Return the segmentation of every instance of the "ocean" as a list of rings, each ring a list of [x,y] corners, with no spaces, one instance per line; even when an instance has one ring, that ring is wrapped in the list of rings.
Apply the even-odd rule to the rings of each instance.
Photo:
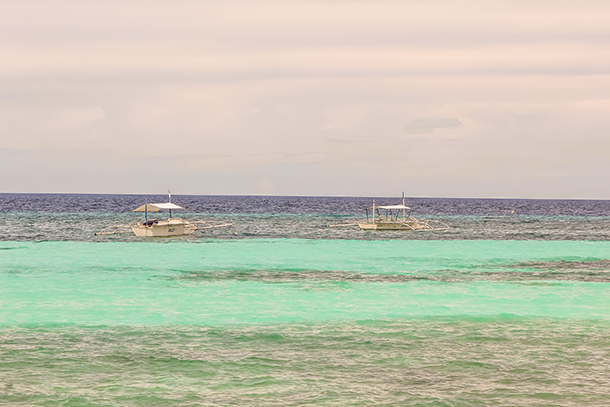
[[[361,231],[356,227],[329,227],[361,217],[372,199],[353,197],[189,196],[174,196],[172,201],[186,208],[179,214],[186,219],[210,219],[232,223],[231,227],[198,231],[188,237],[138,238],[134,234],[95,235],[103,228],[143,217],[130,211],[146,202],[165,202],[168,197],[157,195],[0,194],[0,405],[21,406],[605,406],[610,402],[610,201],[407,198],[417,217],[447,222],[451,230],[425,232]],[[377,198],[376,204],[398,204],[399,198]]]

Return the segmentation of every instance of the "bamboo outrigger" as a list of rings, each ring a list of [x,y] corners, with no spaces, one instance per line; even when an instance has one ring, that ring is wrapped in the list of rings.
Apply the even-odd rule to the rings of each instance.
[[[374,198],[372,210],[369,214],[369,208],[366,209],[366,219],[357,221],[353,223],[331,225],[331,227],[350,226],[356,225],[362,230],[396,230],[419,231],[434,231],[451,229],[448,225],[443,222],[436,220],[424,220],[416,218],[411,215],[413,209],[405,205],[404,191],[401,204],[395,205],[377,205]]]
[[[133,212],[144,212],[145,216],[144,222],[133,222],[126,225],[113,225],[95,234],[101,235],[133,232],[136,236],[143,237],[160,237],[189,235],[198,230],[216,228],[229,226],[232,224],[224,222],[205,220],[191,221],[176,217],[172,217],[172,210],[181,209],[185,209],[171,202],[171,193],[170,191],[168,203],[147,203],[133,210]],[[169,217],[166,219],[148,219],[148,212],[156,213],[162,210],[169,210]]]

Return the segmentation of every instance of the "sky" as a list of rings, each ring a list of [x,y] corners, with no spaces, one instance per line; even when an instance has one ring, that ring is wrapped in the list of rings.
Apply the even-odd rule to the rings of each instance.
[[[401,196],[517,198],[566,199],[610,199],[610,2],[606,0],[327,0],[200,0],[196,1],[124,0],[0,0],[0,192],[53,193],[161,193],[208,195]]]

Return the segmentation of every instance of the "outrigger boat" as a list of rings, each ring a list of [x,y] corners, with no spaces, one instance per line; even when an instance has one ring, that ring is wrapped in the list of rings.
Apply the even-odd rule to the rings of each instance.
[[[369,208],[366,209],[366,220],[360,220],[354,223],[330,225],[331,227],[348,226],[356,225],[362,230],[398,230],[421,231],[446,230],[451,228],[446,224],[437,220],[426,220],[418,219],[411,215],[413,209],[405,205],[404,193],[403,192],[402,204],[394,205],[377,205],[374,198],[372,210],[369,214]]]
[[[146,203],[132,211],[135,212],[144,212],[145,216],[144,222],[133,222],[127,225],[113,225],[95,234],[98,235],[112,234],[133,232],[136,236],[143,237],[161,237],[189,235],[198,230],[216,228],[230,226],[230,223],[206,220],[194,221],[184,220],[181,218],[172,217],[172,210],[184,208],[171,202],[171,192],[169,198],[169,202],[165,203]],[[155,213],[161,210],[169,210],[169,219],[148,219],[148,212]]]
[[[171,211],[175,209],[183,209],[183,208],[170,202],[167,203],[145,204],[135,209],[133,212],[145,212],[145,222],[140,222],[130,223],[129,226],[136,236],[142,237],[171,236],[187,235],[191,234],[197,229],[197,225],[189,221],[186,221],[180,218],[173,218]],[[148,220],[148,212],[155,213],[163,209],[168,209],[170,212],[169,218],[164,220],[158,219]]]

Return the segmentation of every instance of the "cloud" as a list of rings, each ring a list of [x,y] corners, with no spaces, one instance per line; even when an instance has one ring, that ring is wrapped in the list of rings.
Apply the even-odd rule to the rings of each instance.
[[[92,107],[83,107],[67,109],[60,111],[56,115],[48,124],[49,128],[68,129],[80,129],[91,125],[97,121],[103,119],[107,116],[101,107],[97,106]]]
[[[452,118],[448,118],[426,119],[420,118],[409,121],[404,128],[404,133],[408,135],[413,135],[429,133],[433,132],[437,129],[453,129],[462,126],[462,124],[459,120]]]
[[[606,196],[602,189],[583,189],[594,169],[610,172],[610,160],[603,153],[610,127],[607,114],[610,89],[610,3],[600,0],[536,2],[521,0],[405,1],[307,1],[287,0],[179,2],[129,0],[100,2],[59,1],[0,2],[0,130],[5,156],[20,153],[31,177],[18,180],[9,188],[34,192],[40,185],[60,192],[69,188],[62,181],[71,168],[69,191],[91,191],[92,176],[101,192],[128,191],[140,188],[130,179],[141,179],[147,166],[163,166],[157,176],[183,180],[190,193],[258,193],[273,184],[273,193],[368,195],[397,193],[407,182],[413,195],[503,195],[491,180],[515,181],[511,195],[536,197],[540,188],[535,179],[558,180],[567,174],[585,174],[571,190]],[[5,179],[15,166],[3,165],[0,173]],[[44,184],[36,183],[35,174],[46,177]]]

